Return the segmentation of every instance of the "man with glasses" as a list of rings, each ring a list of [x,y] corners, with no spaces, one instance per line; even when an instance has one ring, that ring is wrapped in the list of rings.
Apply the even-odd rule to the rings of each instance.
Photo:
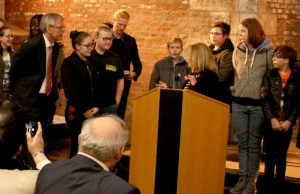
[[[224,88],[223,95],[223,101],[228,104],[231,104],[231,93],[229,89],[229,88],[233,83],[233,72],[232,57],[232,53],[234,49],[234,47],[229,37],[230,30],[230,26],[226,23],[222,22],[217,22],[212,25],[211,29],[210,40],[212,44],[210,46],[211,51],[212,49],[213,55],[218,66],[218,76],[220,81],[223,86],[220,88]]]
[[[218,66],[218,74],[219,80],[221,84],[222,101],[230,105],[231,105],[231,95],[230,86],[233,85],[233,79],[234,75],[233,71],[232,56],[234,47],[229,37],[230,31],[230,27],[227,23],[221,22],[217,22],[212,25],[211,30],[210,39],[211,43],[210,48],[212,51],[216,62]],[[231,126],[229,132],[228,143],[235,144],[237,143],[237,138],[235,132]]]
[[[96,33],[96,38],[95,40],[96,44],[95,49],[92,53],[91,57],[99,71],[99,73],[96,81],[95,92],[95,97],[98,101],[98,107],[100,107],[100,112],[105,113],[117,114],[123,91],[124,87],[124,73],[122,64],[120,58],[116,54],[109,50],[112,44],[112,30],[108,26],[104,25],[100,26]]]
[[[43,127],[43,132],[45,140],[45,147],[47,144],[47,129],[52,122],[55,111],[55,103],[58,98],[58,88],[54,78],[55,68],[59,50],[59,45],[55,42],[62,40],[62,36],[65,28],[64,24],[64,20],[62,16],[56,13],[48,13],[42,17],[40,24],[40,29],[42,34],[24,43],[16,55],[10,71],[10,94],[13,95],[12,100],[23,106],[27,113],[29,121],[40,121]]]
[[[142,65],[139,57],[138,50],[135,38],[125,33],[126,28],[128,24],[130,16],[125,10],[119,10],[114,13],[113,19],[113,41],[112,46],[110,50],[116,53],[121,59],[124,70],[124,90],[121,101],[119,107],[118,115],[122,118],[124,118],[126,109],[127,101],[131,84],[131,80],[137,81],[142,69]],[[130,71],[130,66],[132,62],[133,67],[133,71]]]

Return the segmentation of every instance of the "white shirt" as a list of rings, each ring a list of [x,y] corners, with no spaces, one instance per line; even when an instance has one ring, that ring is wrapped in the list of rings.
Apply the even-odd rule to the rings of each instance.
[[[41,86],[39,93],[45,94],[46,92],[46,84],[48,68],[49,58],[49,47],[53,46],[55,44],[53,43],[51,44],[50,42],[44,34],[43,33],[43,37],[45,41],[46,57],[46,70],[45,77]],[[52,64],[53,66],[53,61]]]
[[[109,172],[109,170],[107,166],[103,163],[97,159],[89,155],[82,152],[78,152],[78,154],[85,156],[93,160],[99,164],[103,169]]]

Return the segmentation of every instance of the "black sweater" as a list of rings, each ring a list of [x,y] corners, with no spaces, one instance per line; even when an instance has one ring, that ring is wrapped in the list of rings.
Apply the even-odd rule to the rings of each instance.
[[[190,89],[197,92],[212,98],[219,100],[221,99],[220,88],[220,82],[216,73],[212,71],[208,70],[205,70],[201,72],[196,74],[195,74],[197,81],[197,82],[194,86],[190,85],[189,89]]]
[[[67,98],[69,104],[75,107],[75,112],[82,114],[88,110],[94,107],[95,103],[94,102],[94,90],[93,92],[94,85],[93,83],[97,73],[97,70],[92,62],[90,64],[90,60],[84,61],[78,56],[76,52],[73,52],[70,56],[65,59],[62,65],[61,70],[62,81],[66,98]]]

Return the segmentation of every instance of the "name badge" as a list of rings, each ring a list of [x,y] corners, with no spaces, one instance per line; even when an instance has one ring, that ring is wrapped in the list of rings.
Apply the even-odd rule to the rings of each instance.
[[[106,66],[106,70],[109,71],[117,72],[115,71],[117,70],[116,66],[110,65],[107,64]]]

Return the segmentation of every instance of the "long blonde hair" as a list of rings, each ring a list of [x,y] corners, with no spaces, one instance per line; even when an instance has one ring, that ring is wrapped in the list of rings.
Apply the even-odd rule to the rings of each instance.
[[[190,46],[189,45],[188,52],[188,56],[190,60],[189,60],[191,64],[190,64],[192,68],[193,72],[198,73],[205,70],[210,70],[217,73],[218,71],[218,67],[215,61],[211,51],[206,44],[202,43],[197,43]]]

